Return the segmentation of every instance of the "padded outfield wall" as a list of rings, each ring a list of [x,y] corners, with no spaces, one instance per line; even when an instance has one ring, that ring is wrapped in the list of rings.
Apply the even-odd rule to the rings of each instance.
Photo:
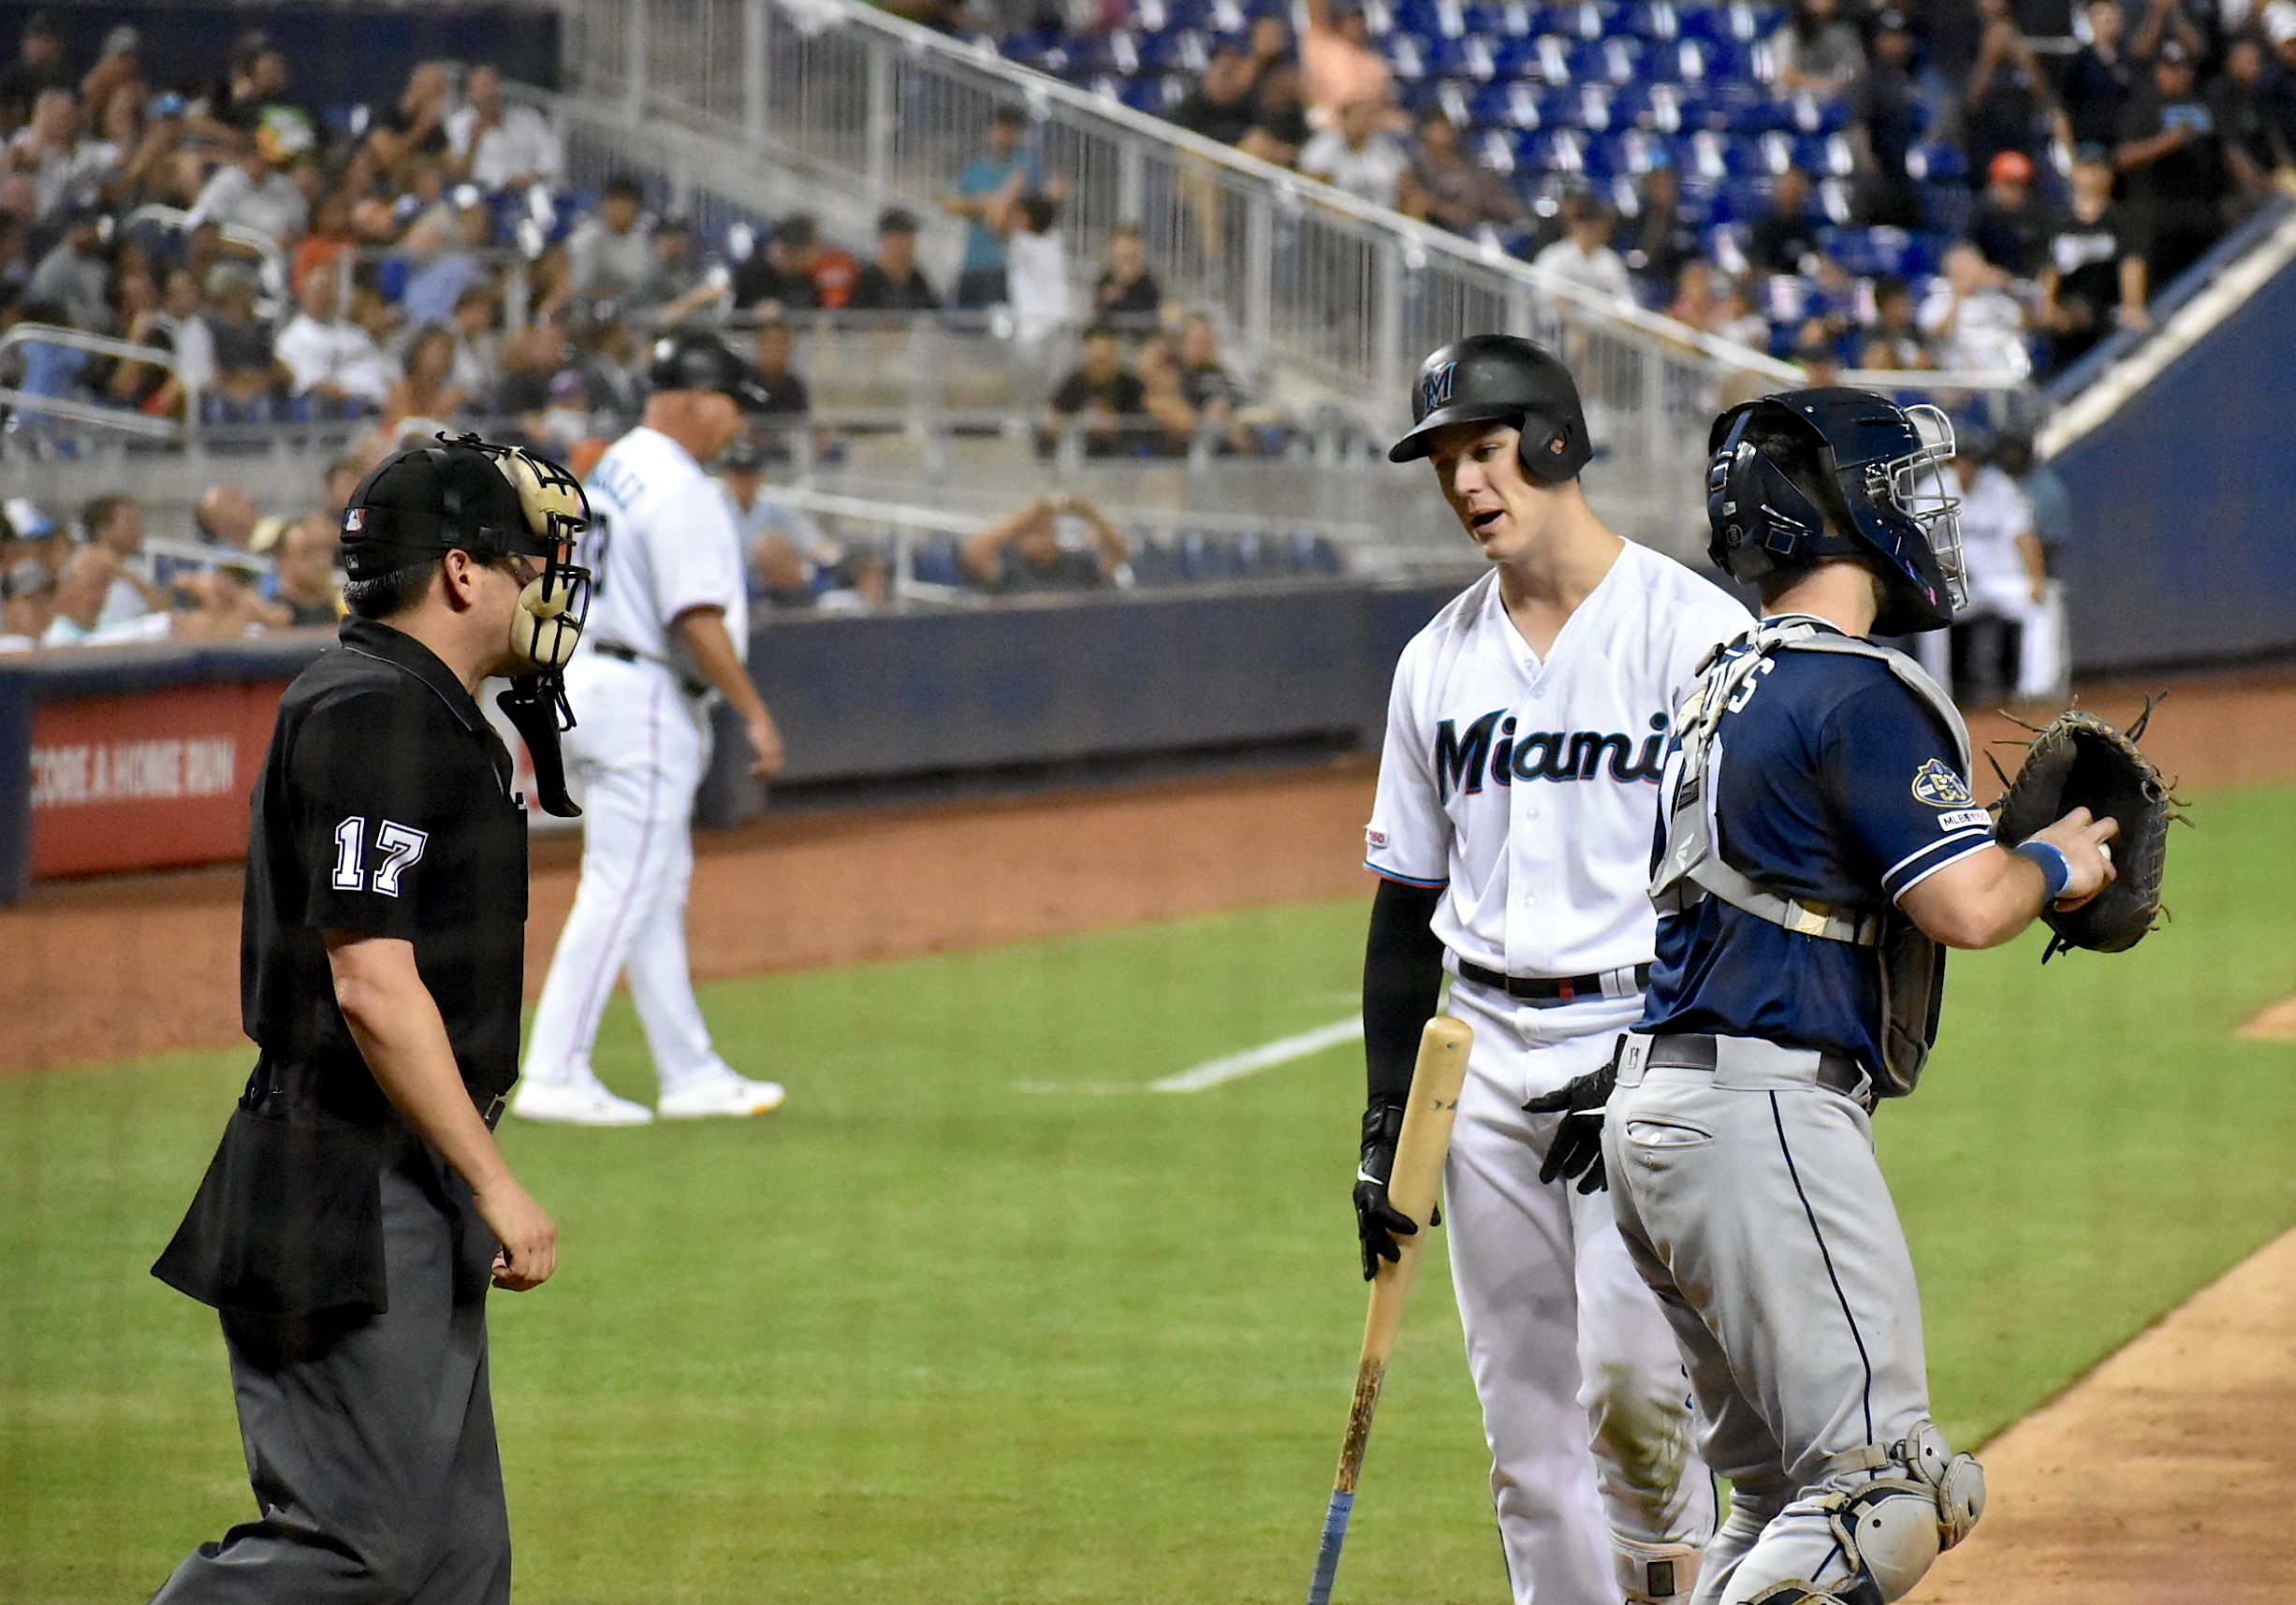
[[[2077,529],[2064,560],[2076,669],[2093,675],[2171,665],[2196,666],[2296,651],[2296,268],[2285,269],[2094,430],[2064,447],[2052,460],[2070,491]]]
[[[749,663],[788,740],[787,786],[960,785],[971,775],[1220,754],[1235,761],[1374,746],[1382,734],[1388,680],[1403,644],[1463,582],[1384,587],[1337,580],[1039,598],[947,613],[782,615],[753,632]],[[0,902],[21,897],[34,879],[229,861],[243,852],[249,806],[280,693],[329,639],[316,631],[242,644],[78,649],[0,659]],[[755,802],[740,775],[747,756],[727,743],[696,809],[703,824],[735,824]]]

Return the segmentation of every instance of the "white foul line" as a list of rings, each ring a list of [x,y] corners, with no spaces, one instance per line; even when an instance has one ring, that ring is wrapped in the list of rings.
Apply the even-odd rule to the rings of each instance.
[[[1359,1015],[1234,1055],[1217,1058],[1179,1073],[1151,1082],[1148,1091],[1186,1094],[1200,1091],[1362,1037],[1363,1022]]]

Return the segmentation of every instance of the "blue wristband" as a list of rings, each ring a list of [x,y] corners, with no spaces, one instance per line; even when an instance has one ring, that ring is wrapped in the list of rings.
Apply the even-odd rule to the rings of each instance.
[[[2053,904],[2065,894],[2073,874],[2068,856],[2055,844],[2036,839],[2025,841],[2013,850],[2019,855],[2025,856],[2037,865],[2044,874],[2046,884],[2043,905]]]

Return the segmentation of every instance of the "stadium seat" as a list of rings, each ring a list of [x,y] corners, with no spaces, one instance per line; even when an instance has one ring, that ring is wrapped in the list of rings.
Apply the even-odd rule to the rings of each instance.
[[[1596,133],[1607,132],[1613,125],[1613,96],[1609,86],[1601,83],[1586,83],[1557,98],[1558,121],[1564,124]]]
[[[1793,164],[1815,177],[1848,177],[1855,168],[1854,152],[1847,136],[1839,133],[1824,135],[1805,135],[1791,141]]]
[[[1415,81],[1426,76],[1426,68],[1419,39],[1411,35],[1397,31],[1380,42],[1380,52],[1388,63],[1392,73],[1397,79],[1407,81]]]
[[[1534,129],[1560,121],[1561,115],[1541,84],[1519,79],[1484,85],[1476,92],[1472,104],[1474,121],[1478,125]]]
[[[1440,110],[1459,128],[1466,129],[1475,124],[1472,96],[1478,86],[1472,82],[1455,80],[1444,80],[1423,86],[1418,106],[1413,109],[1413,115],[1424,115],[1432,110]]]
[[[1078,39],[1073,55],[1078,69],[1094,75],[1106,74],[1127,79],[1140,71],[1141,64],[1137,39],[1129,30],[1116,29],[1096,36],[1088,36]]]
[[[1397,0],[1394,9],[1395,27],[1427,40],[1438,38],[1460,39],[1469,34],[1460,0]]]
[[[1614,36],[1596,40],[1583,41],[1572,49],[1570,63],[1572,75],[1579,80],[1621,84],[1631,82],[1641,75],[1645,48],[1641,41],[1627,36]]]
[[[1496,76],[1496,66],[1490,47],[1483,38],[1470,36],[1457,38],[1440,37],[1426,43],[1420,48],[1427,74],[1439,78],[1487,82]]]
[[[1142,70],[1160,73],[1183,71],[1199,76],[1208,63],[1207,40],[1198,30],[1182,28],[1157,34],[1143,34],[1138,39],[1137,51]]]
[[[1503,178],[1513,174],[1516,168],[1515,146],[1510,136],[1511,131],[1503,128],[1488,128],[1473,137],[1469,143],[1470,153],[1493,172]]]
[[[1568,35],[1581,41],[1593,41],[1617,30],[1625,8],[1610,0],[1562,0],[1549,8],[1546,24],[1551,30]]]
[[[1470,29],[1494,40],[1534,36],[1539,30],[1543,15],[1541,7],[1525,0],[1477,0],[1464,8]]]
[[[955,535],[944,533],[933,533],[911,547],[912,575],[914,579],[923,583],[950,586],[964,585],[968,577],[959,543]]]

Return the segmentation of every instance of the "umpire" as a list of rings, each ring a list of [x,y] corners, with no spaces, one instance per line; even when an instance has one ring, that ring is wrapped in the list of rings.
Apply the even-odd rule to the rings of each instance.
[[[285,693],[254,803],[242,927],[242,1019],[261,1056],[190,1210],[154,1275],[221,1312],[248,1467],[261,1514],[183,1561],[157,1601],[507,1601],[510,1538],[489,1387],[486,1289],[538,1287],[556,1268],[556,1225],[514,1177],[490,1131],[517,1067],[527,890],[526,821],[508,754],[474,698],[490,675],[557,697],[536,618],[559,614],[570,651],[586,581],[563,560],[585,512],[578,489],[554,466],[465,440],[399,452],[361,482],[343,520],[349,610],[339,638]]]

